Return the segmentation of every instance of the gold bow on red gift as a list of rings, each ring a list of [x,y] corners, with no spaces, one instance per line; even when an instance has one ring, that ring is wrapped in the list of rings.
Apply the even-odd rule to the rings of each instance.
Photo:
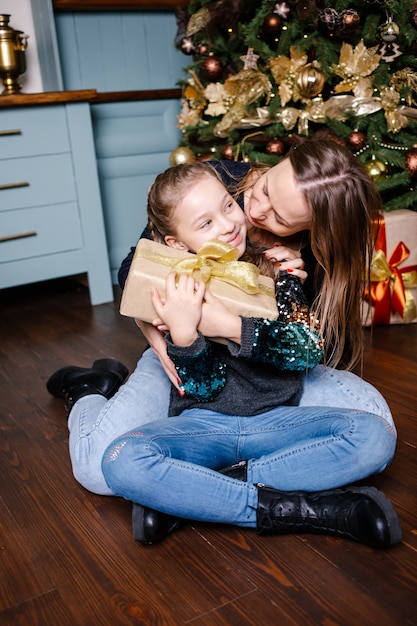
[[[417,317],[416,303],[409,289],[417,286],[417,265],[407,266],[402,268],[398,267],[408,258],[410,251],[401,240],[395,247],[388,261],[386,257],[386,231],[385,220],[381,218],[379,233],[375,247],[376,251],[371,263],[370,279],[371,283],[370,290],[365,289],[364,297],[375,307],[372,325],[389,324],[391,313],[398,313],[405,323],[410,323]]]

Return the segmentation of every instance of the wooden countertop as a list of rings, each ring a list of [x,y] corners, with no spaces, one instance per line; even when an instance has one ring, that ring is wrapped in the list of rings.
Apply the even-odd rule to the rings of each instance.
[[[0,96],[0,107],[14,107],[61,104],[81,102],[88,102],[92,104],[140,100],[180,99],[182,91],[176,87],[171,89],[146,90],[115,92],[98,92],[94,89],[52,92],[32,93],[28,94],[22,93],[6,96]]]
[[[64,91],[54,92],[32,93],[28,94],[22,93],[11,95],[0,96],[0,107],[14,107],[34,105],[57,104],[91,101],[96,97],[97,93],[96,89],[90,89],[88,90],[84,90]]]

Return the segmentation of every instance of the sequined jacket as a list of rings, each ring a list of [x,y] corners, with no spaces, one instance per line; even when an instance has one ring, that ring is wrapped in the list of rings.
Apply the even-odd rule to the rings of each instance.
[[[303,372],[319,363],[322,358],[322,343],[318,325],[312,321],[299,279],[284,272],[280,278],[277,299],[279,315],[276,321],[242,317],[242,332],[240,345],[230,341],[225,345],[209,341],[200,334],[192,346],[180,347],[173,344],[168,334],[166,338],[168,354],[174,363],[185,395],[181,396],[172,385],[169,415],[178,415],[183,410],[195,407],[206,408],[222,413],[237,415],[255,415],[280,405],[298,405],[302,390]]]

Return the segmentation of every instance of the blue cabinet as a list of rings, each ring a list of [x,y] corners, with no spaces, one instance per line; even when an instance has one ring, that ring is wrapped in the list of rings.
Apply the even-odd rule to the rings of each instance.
[[[0,288],[3,288],[87,272],[92,305],[114,300],[97,170],[89,104],[84,102],[43,106],[19,106],[15,108],[0,108]]]

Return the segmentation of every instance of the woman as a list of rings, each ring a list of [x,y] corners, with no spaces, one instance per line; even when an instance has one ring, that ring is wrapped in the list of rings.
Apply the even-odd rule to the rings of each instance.
[[[304,202],[310,191],[315,207],[320,195],[324,195],[323,210],[318,210],[319,219],[312,219],[310,234],[303,230],[299,238],[308,269],[315,271],[310,257],[306,256],[310,249],[307,243],[311,236],[312,248],[317,247],[320,237],[314,238],[314,232],[339,233],[339,247],[324,238],[318,253],[323,260],[323,272],[328,285],[326,300],[333,294],[336,310],[346,298],[341,287],[334,283],[336,274],[344,281],[344,290],[348,291],[346,275],[352,272],[353,293],[351,300],[351,313],[359,307],[360,295],[355,283],[359,280],[359,265],[363,272],[365,251],[369,245],[371,217],[379,206],[372,182],[364,176],[350,154],[332,142],[317,142],[313,145],[307,144],[298,147],[288,158],[300,160],[306,170],[312,168],[317,177],[318,189],[311,182],[309,190],[305,176],[303,195],[294,184],[288,196],[288,171],[282,168],[283,162],[264,173],[255,185],[252,193],[246,190],[247,202],[251,215],[248,221],[252,236],[269,236],[267,231],[251,226],[250,220],[258,219],[260,224],[266,226],[266,219],[272,217],[270,197],[273,182],[280,182],[284,190],[282,204],[287,206],[287,213],[296,206],[300,214],[278,216],[268,227],[288,236],[290,230],[298,236],[297,229],[306,227]],[[168,415],[170,381],[178,386],[175,367],[168,357],[166,343],[156,326],[139,324],[153,349],[147,349],[125,385],[127,371],[122,364],[109,361],[93,363],[93,368],[66,367],[55,373],[48,382],[48,388],[54,396],[66,398],[70,411],[68,425],[70,432],[69,444],[74,476],[87,489],[98,494],[113,495],[104,478],[101,467],[102,455],[110,442],[130,429]],[[379,415],[394,429],[391,413],[385,401],[376,389],[353,374],[318,365],[304,379],[304,389],[299,406],[335,406],[360,410]],[[268,256],[281,263],[281,269],[294,268],[294,275],[304,276],[300,253],[287,245],[269,250]],[[216,164],[226,184],[248,183],[246,175],[251,173],[251,165],[228,162],[225,168],[222,163]],[[123,287],[131,260],[131,254],[120,269],[120,282]],[[330,222],[323,225],[325,210],[331,201],[335,203],[335,209],[329,208]],[[348,212],[340,209],[346,204],[347,190],[351,197]],[[346,324],[345,336],[358,325]],[[348,256],[346,268],[341,267],[340,257]],[[349,172],[356,177],[353,186],[347,179]],[[345,253],[342,249],[346,240],[352,247]],[[313,161],[320,157],[324,162],[316,167]],[[263,207],[263,213],[255,216],[255,208]],[[338,267],[337,272],[328,266],[328,260]],[[359,238],[349,235],[350,225]],[[337,354],[342,352],[341,345],[336,342]],[[243,194],[237,200],[243,206]],[[371,207],[361,207],[368,200]],[[339,222],[338,213],[343,227],[332,223]],[[317,295],[323,299],[323,292],[319,290]],[[270,175],[276,176],[271,183]],[[285,232],[282,223],[286,221]],[[262,183],[268,181],[267,187]],[[320,227],[314,225],[316,220]]]
[[[102,466],[104,475],[113,492],[134,502],[134,537],[144,543],[156,543],[174,529],[178,518],[230,524],[257,529],[258,533],[310,532],[337,535],[381,547],[388,547],[398,542],[401,536],[397,514],[383,494],[372,488],[351,486],[340,491],[341,487],[384,469],[391,460],[395,447],[395,432],[386,420],[372,413],[348,409],[298,406],[302,380],[300,372],[314,366],[321,357],[321,341],[300,291],[299,279],[284,273],[277,296],[279,316],[276,321],[246,318],[231,312],[190,276],[169,274],[164,299],[154,290],[152,300],[161,322],[156,324],[169,332],[165,339],[180,382],[181,396],[173,386],[168,418],[143,425],[117,438],[104,453]],[[154,232],[168,245],[178,249],[197,251],[203,243],[214,238],[234,243],[242,255],[244,250],[242,215],[208,167],[185,165],[173,168],[158,176],[149,194],[148,211]],[[220,337],[226,340],[226,346],[208,341],[206,337]],[[149,527],[149,519],[157,521],[158,531]]]

